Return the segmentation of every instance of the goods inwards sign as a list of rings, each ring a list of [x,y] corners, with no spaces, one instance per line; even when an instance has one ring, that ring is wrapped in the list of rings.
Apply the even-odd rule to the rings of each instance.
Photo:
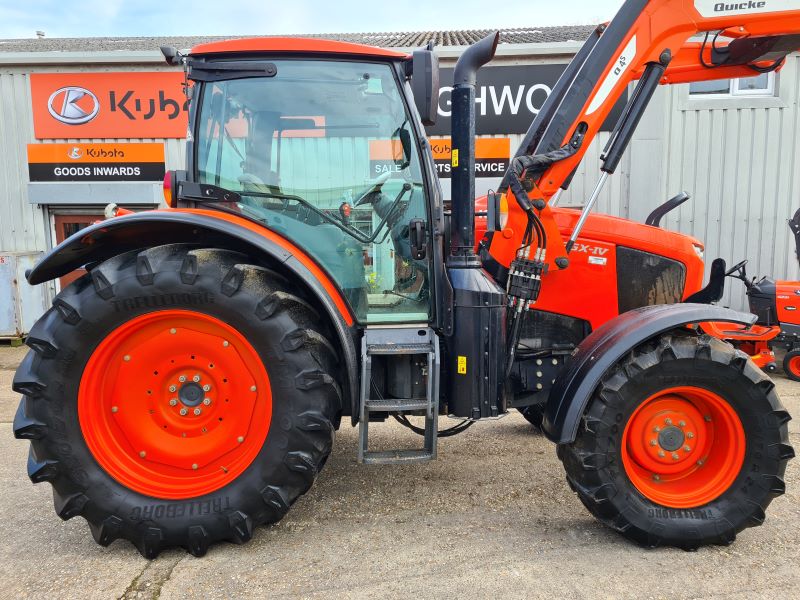
[[[162,181],[165,173],[164,143],[76,143],[74,144],[28,144],[28,160],[29,178],[31,182],[63,182],[67,181],[90,182]]]
[[[476,138],[475,143],[475,177],[480,178],[501,178],[504,174],[510,159],[510,138]],[[458,162],[453,160],[453,152],[450,137],[446,138],[433,138],[429,139],[439,178],[451,178],[452,168]]]

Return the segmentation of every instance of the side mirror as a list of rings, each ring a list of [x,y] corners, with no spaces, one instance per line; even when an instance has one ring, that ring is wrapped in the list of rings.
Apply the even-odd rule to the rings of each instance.
[[[412,56],[412,62],[411,87],[415,104],[423,124],[427,126],[435,124],[438,109],[439,87],[439,69],[438,58],[433,51],[432,44],[429,44],[427,48],[413,51]]]

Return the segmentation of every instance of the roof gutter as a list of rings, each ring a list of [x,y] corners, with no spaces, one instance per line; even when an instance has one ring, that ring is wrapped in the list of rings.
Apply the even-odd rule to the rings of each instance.
[[[62,52],[63,51],[34,52],[0,52],[0,65],[14,66],[113,64],[164,64],[164,57],[158,49],[151,50],[129,50]],[[496,58],[507,56],[544,56],[573,55],[581,48],[582,42],[567,42],[500,44],[496,52]],[[439,46],[434,49],[440,58],[457,58],[470,46]],[[417,48],[398,48],[392,50],[409,53]],[[188,49],[181,51],[187,53]]]
[[[164,58],[160,51],[158,49],[151,51],[130,51],[126,50],[65,52],[60,51],[38,52],[11,52],[5,53],[0,51],[0,65],[9,66],[13,65],[22,66],[34,65],[95,64],[146,64],[155,63],[164,64]]]

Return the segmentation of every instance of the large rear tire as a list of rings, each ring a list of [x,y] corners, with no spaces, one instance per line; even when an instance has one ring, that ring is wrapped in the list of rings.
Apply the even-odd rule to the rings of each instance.
[[[216,541],[248,542],[256,525],[279,521],[294,501],[308,489],[330,453],[341,404],[340,389],[333,375],[337,357],[316,312],[275,272],[248,263],[247,257],[230,251],[174,245],[127,253],[106,261],[64,290],[31,332],[27,342],[31,349],[14,378],[14,389],[23,395],[14,424],[15,436],[31,441],[27,472],[34,483],[52,483],[56,512],[63,519],[84,516],[97,543],[107,545],[119,537],[131,541],[146,558],[152,558],[165,548],[179,545],[199,557]]]
[[[744,528],[762,524],[769,502],[786,491],[783,478],[787,462],[795,454],[788,442],[787,423],[791,417],[782,407],[770,379],[743,354],[726,343],[710,337],[673,334],[640,347],[625,358],[604,379],[584,414],[575,443],[559,446],[558,453],[564,465],[570,485],[593,516],[635,542],[650,547],[664,545],[691,549],[710,544],[730,544]]]

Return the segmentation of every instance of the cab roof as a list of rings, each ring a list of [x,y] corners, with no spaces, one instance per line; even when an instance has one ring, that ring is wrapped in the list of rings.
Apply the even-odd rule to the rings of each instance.
[[[287,54],[328,54],[401,59],[409,58],[408,54],[387,49],[352,43],[320,39],[289,37],[254,37],[199,44],[191,49],[190,55],[227,54],[243,54],[264,53]]]

